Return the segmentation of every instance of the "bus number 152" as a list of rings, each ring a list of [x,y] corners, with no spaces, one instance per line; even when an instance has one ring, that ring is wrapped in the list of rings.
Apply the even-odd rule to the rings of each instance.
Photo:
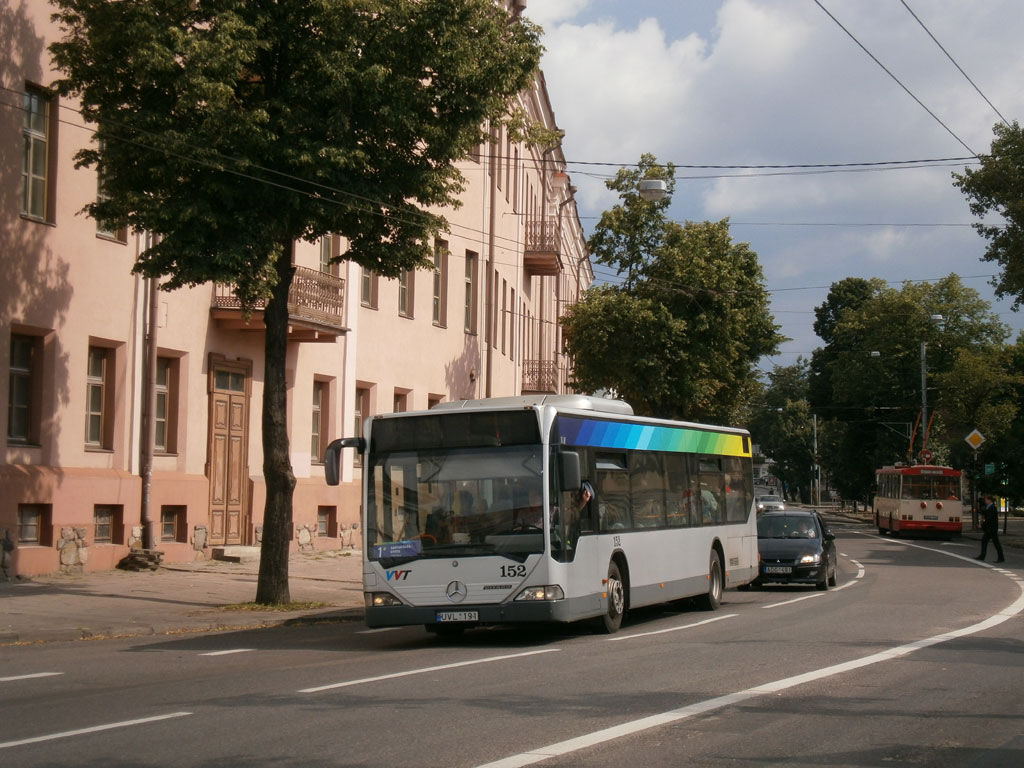
[[[501,566],[500,569],[500,573],[501,577],[516,577],[521,578],[526,576],[526,565],[524,564],[519,565]]]

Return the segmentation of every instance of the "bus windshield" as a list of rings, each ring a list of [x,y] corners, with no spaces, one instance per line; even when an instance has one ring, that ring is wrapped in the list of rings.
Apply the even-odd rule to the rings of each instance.
[[[398,451],[369,456],[366,520],[369,559],[388,567],[416,559],[461,556],[500,555],[519,561],[544,551],[544,512],[542,508],[542,452],[540,444],[487,447]]]
[[[914,476],[908,475],[903,477],[902,494],[902,499],[943,500],[960,500],[960,478],[956,476],[926,476],[920,475]]]

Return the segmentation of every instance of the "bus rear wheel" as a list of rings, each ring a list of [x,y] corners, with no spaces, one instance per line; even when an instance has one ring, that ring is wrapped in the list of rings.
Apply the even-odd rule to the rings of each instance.
[[[611,634],[617,632],[620,627],[624,616],[626,604],[624,586],[618,565],[613,560],[609,566],[605,592],[606,598],[606,609],[604,614],[601,618],[600,627],[604,633]]]
[[[708,589],[707,594],[703,595],[699,598],[699,603],[704,610],[715,611],[720,606],[723,588],[723,579],[721,561],[717,550],[712,549],[710,556],[708,576]]]

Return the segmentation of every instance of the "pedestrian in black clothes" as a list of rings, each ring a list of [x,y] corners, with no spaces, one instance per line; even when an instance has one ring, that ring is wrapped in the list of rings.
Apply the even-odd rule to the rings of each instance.
[[[991,495],[987,495],[983,498],[985,503],[982,509],[982,528],[981,553],[976,559],[985,560],[988,542],[992,540],[997,554],[997,562],[1004,562],[1004,555],[998,535],[998,511],[995,504],[994,499]]]

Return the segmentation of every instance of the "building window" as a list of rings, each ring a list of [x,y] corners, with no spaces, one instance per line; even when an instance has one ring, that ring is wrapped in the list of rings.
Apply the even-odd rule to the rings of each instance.
[[[465,261],[465,276],[464,280],[465,290],[464,313],[464,329],[466,333],[477,333],[477,290],[478,268],[478,254],[467,250]]]
[[[100,448],[110,450],[113,446],[113,412],[114,402],[113,379],[115,351],[110,348],[91,346],[88,349],[85,439],[86,447]]]
[[[517,318],[516,295],[514,287],[511,291],[510,308],[511,313],[510,322],[509,354],[510,360],[515,361],[516,359]]]
[[[334,506],[318,506],[317,515],[317,537],[337,537],[338,533],[337,526],[337,508]]]
[[[501,300],[501,350],[502,354],[506,354],[506,342],[508,326],[507,281],[503,278],[501,282],[502,287]]]
[[[158,356],[155,386],[154,440],[154,450],[163,453],[175,453],[177,433],[177,402],[179,359]]]
[[[10,344],[8,424],[8,440],[13,443],[38,444],[40,418],[39,411],[41,379],[42,337],[19,334],[12,334]]]
[[[51,99],[41,91],[30,89],[23,94],[24,117],[23,126],[23,138],[24,142],[22,180],[22,214],[35,219],[43,220],[47,218],[48,204],[49,136]]]
[[[432,408],[438,405],[444,401],[444,395],[439,395],[429,394],[428,397],[428,409]]]
[[[355,394],[353,436],[358,437],[363,437],[363,423],[370,413],[370,388],[357,387]],[[355,466],[362,466],[362,453],[357,450],[354,454],[354,462]]]
[[[404,317],[413,318],[414,296],[414,289],[415,283],[413,270],[404,270],[399,276],[399,314]]]
[[[113,508],[109,505],[96,505],[94,508],[94,543],[111,543],[113,531],[114,513]]]
[[[161,541],[170,542],[187,542],[186,532],[187,522],[187,507],[183,505],[162,505],[160,514],[161,528]]]
[[[23,546],[30,545],[46,546],[50,545],[50,527],[51,506],[47,504],[18,504],[18,543]]]
[[[97,235],[100,237],[113,240],[120,243],[127,243],[127,227],[114,227],[111,222],[97,219]],[[101,166],[97,167],[97,202],[103,202],[110,198],[105,189],[107,180]]]
[[[321,381],[313,381],[312,404],[311,449],[311,455],[313,463],[322,463],[323,458],[322,454],[324,449],[322,432],[327,402],[327,382]]]
[[[448,243],[439,239],[435,244],[434,257],[433,286],[433,324],[443,327],[447,326],[447,293],[448,271]]]
[[[334,239],[334,235],[325,235],[320,241],[320,255],[319,268],[322,273],[328,274],[332,274],[332,259],[334,255],[333,247]]]
[[[107,365],[105,349],[90,347],[88,353],[87,384],[86,413],[86,445],[101,446],[103,442],[104,408]]]
[[[360,299],[361,305],[369,308],[376,309],[378,305],[378,275],[366,267],[362,267],[361,273],[360,294]]]
[[[396,390],[394,394],[393,407],[393,412],[397,413],[406,412],[408,409],[408,390]]]

